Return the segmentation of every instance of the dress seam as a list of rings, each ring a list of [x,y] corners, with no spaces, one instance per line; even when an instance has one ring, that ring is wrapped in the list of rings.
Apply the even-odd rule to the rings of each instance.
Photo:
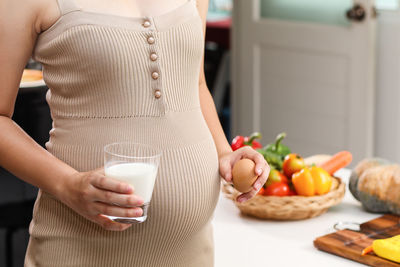
[[[194,142],[189,144],[175,145],[171,147],[165,147],[162,149],[164,152],[181,150],[184,149],[192,148],[208,141],[210,141],[214,142],[214,141],[211,135],[203,139],[197,140]],[[50,141],[50,138],[46,144],[46,147],[50,143],[52,148],[57,147],[74,147],[89,148],[93,150],[101,150],[104,148],[99,148],[95,147],[94,148],[92,144],[74,144],[58,143],[54,143]],[[49,150],[47,147],[45,148]]]
[[[163,118],[170,114],[181,113],[192,112],[190,111],[200,110],[201,112],[201,106],[197,106],[192,108],[183,110],[169,110],[165,111],[165,113],[158,115],[138,115],[118,116],[98,116],[94,117],[90,116],[77,116],[73,115],[73,116],[58,115],[52,114],[53,121],[55,119],[100,119],[98,120],[105,119],[120,119],[141,118]]]

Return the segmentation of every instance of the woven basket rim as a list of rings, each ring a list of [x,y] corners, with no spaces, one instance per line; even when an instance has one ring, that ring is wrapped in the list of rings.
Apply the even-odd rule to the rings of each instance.
[[[317,216],[325,212],[329,208],[339,203],[343,199],[345,191],[345,184],[339,177],[332,177],[337,180],[336,187],[326,194],[308,197],[304,196],[286,196],[282,197],[276,196],[267,196],[257,195],[251,199],[243,203],[236,202],[236,198],[240,193],[230,184],[223,182],[222,190],[227,198],[233,200],[236,205],[241,211],[243,213],[256,217],[265,219],[284,220],[294,220],[310,218]]]

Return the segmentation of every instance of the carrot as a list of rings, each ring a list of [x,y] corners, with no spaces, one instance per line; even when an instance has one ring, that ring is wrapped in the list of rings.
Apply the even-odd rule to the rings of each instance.
[[[363,256],[373,251],[373,249],[372,245],[367,247],[362,251],[361,255]]]
[[[352,159],[352,154],[348,151],[341,151],[332,156],[330,159],[320,164],[319,167],[323,168],[325,170],[331,175],[332,175],[338,170],[345,167],[351,163]]]

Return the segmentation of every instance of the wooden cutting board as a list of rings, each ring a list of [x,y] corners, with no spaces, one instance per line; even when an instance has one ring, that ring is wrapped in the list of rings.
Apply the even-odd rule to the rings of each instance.
[[[400,267],[400,264],[379,257],[372,253],[361,257],[361,253],[364,248],[372,244],[373,240],[377,239],[388,238],[396,235],[400,235],[400,217],[393,215],[385,215],[360,225],[360,230],[359,232],[348,230],[341,230],[318,238],[314,240],[314,246],[321,250],[371,266],[387,266]]]

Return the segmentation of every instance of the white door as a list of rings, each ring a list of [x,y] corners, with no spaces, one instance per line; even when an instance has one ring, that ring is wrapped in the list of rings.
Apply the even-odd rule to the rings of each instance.
[[[263,144],[272,141],[278,133],[285,131],[288,135],[286,142],[293,150],[304,156],[320,153],[333,153],[344,149],[352,151],[355,162],[373,153],[374,75],[375,23],[372,0],[234,0],[233,25],[232,90],[232,133],[245,135],[253,131],[263,132]],[[352,8],[354,9],[348,15],[354,19],[347,18],[346,12]],[[357,3],[362,7],[354,7]]]

